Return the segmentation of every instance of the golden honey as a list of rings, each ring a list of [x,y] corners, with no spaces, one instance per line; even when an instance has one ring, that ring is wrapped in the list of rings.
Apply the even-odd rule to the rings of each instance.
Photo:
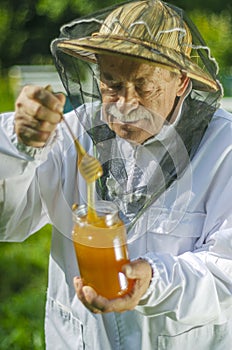
[[[129,292],[133,285],[133,281],[126,278],[122,271],[122,266],[129,262],[126,243],[126,231],[123,222],[118,218],[117,213],[113,204],[109,202],[100,201],[95,203],[95,212],[90,215],[86,206],[79,207],[74,213],[74,226],[72,236],[81,276],[84,280],[84,284],[93,287],[97,293],[110,299],[116,298]]]

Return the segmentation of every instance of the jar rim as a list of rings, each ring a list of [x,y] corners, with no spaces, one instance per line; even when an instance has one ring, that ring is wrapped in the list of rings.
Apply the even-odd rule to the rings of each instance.
[[[105,218],[105,219],[107,226],[110,226],[115,223],[118,219],[118,208],[116,204],[112,202],[103,200],[99,200],[95,202],[95,208],[97,215],[106,217]],[[88,208],[87,204],[83,204],[74,209],[73,212],[73,221],[76,222],[81,222],[83,218],[87,215],[88,209]]]

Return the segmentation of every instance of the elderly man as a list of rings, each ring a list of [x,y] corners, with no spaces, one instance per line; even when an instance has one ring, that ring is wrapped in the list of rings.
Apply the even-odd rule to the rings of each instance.
[[[232,298],[232,206],[230,198],[232,191],[231,114],[217,108],[222,89],[216,78],[217,67],[201,37],[181,10],[165,3],[156,0],[129,2],[70,23],[62,28],[61,37],[51,44],[57,68],[75,110],[65,116],[74,133],[88,152],[96,155],[102,163],[104,174],[96,183],[96,197],[117,203],[121,217],[127,226],[128,246],[131,262],[122,268],[127,277],[134,280],[133,289],[124,296],[109,300],[84,284],[79,274],[71,236],[72,226],[72,203],[86,203],[86,184],[76,168],[76,154],[72,139],[62,120],[64,95],[54,94],[42,87],[26,86],[17,99],[15,113],[3,114],[1,118],[1,200],[0,232],[2,240],[21,241],[46,223],[53,223],[45,324],[47,349],[128,349],[169,349],[230,350],[232,342],[231,320]],[[75,97],[79,92],[84,104],[75,109]]]

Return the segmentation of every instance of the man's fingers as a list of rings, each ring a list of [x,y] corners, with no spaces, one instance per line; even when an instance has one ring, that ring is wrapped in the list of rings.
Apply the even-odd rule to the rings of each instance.
[[[25,109],[23,106],[19,106],[17,109],[15,116],[15,120],[18,122],[23,121],[27,124],[28,124],[32,127],[38,128],[38,130],[40,130],[42,125],[43,127],[47,125],[49,129],[51,126],[52,130],[61,120],[61,115],[52,111],[47,109],[47,108],[40,105],[35,105],[30,108]],[[42,123],[47,121],[47,124]]]
[[[73,281],[75,289],[76,292],[79,298],[79,299],[83,299],[84,298],[83,289],[82,291],[83,287],[83,282],[81,278],[77,276],[75,277],[74,277]]]
[[[62,105],[63,107],[64,105],[66,100],[66,96],[62,93],[55,93],[55,97],[59,99],[59,100]]]
[[[42,94],[49,95],[45,98],[40,100],[36,99],[37,93],[32,93],[24,94],[23,90],[16,101],[16,110],[17,114],[22,115],[29,115],[39,120],[44,120],[48,121],[53,124],[59,123],[61,119],[61,115],[63,111],[63,105],[65,101],[65,98],[63,94],[59,94],[56,98],[52,93],[46,91],[42,93],[40,89],[38,95]],[[33,91],[36,89],[33,87]],[[30,97],[33,96],[33,98]]]
[[[25,86],[22,90],[16,101],[15,116],[15,130],[19,140],[20,141],[27,145],[35,147],[43,147],[51,134],[55,129],[58,123],[61,121],[62,117],[63,108],[65,101],[65,97],[62,93],[56,95],[42,87],[34,86]]]
[[[15,118],[15,130],[17,134],[19,139],[26,144],[30,146],[30,145],[36,147],[41,147],[46,142],[50,135],[56,127],[56,124],[53,124],[45,120],[39,120],[29,115],[18,113],[16,113]]]
[[[75,290],[79,299],[91,312],[96,313],[100,313],[103,311],[100,306],[99,308],[97,301],[95,304],[94,299],[96,298],[97,294],[92,288],[87,286],[83,286],[83,282],[81,278],[79,277],[75,277],[73,281],[74,283]],[[96,303],[96,307],[95,305]]]
[[[93,309],[98,311],[103,312],[107,309],[108,301],[109,300],[97,294],[95,290],[92,288],[88,286],[84,286],[83,289],[83,293],[87,302]]]
[[[152,274],[152,270],[150,265],[147,261],[142,259],[137,260],[123,266],[123,270],[127,277],[133,280],[133,286],[129,293],[117,298],[110,300],[102,296],[97,294],[95,290],[89,286],[84,286],[80,280],[76,278],[76,284],[74,278],[74,283],[77,294],[78,297],[87,308],[91,311],[96,313],[102,312],[106,313],[111,312],[123,312],[127,310],[133,310],[138,304],[141,298],[144,294],[149,286],[151,280]]]
[[[27,97],[32,100],[35,100],[44,106],[51,110],[58,113],[62,113],[65,100],[64,96],[64,94],[62,98],[61,94],[54,95],[51,91],[47,90],[43,87],[33,86],[27,86],[25,87],[24,88],[24,92]]]
[[[18,131],[18,137],[20,141],[29,146],[38,147],[43,147],[50,135],[50,132],[39,131],[30,127],[31,126],[21,125]]]
[[[118,298],[112,299],[110,300],[100,295],[98,295],[94,289],[88,286],[84,286],[83,289],[83,293],[85,297],[86,302],[90,305],[93,310],[90,311],[96,312],[94,311],[97,310],[105,313],[114,312],[123,312],[127,310],[132,310],[134,309],[138,302],[138,296],[140,296],[140,294],[136,289],[136,288],[131,292],[130,293]]]

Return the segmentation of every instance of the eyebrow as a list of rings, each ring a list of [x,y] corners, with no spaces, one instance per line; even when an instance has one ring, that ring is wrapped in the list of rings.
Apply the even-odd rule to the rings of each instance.
[[[101,76],[105,79],[109,81],[114,81],[113,76],[109,73],[105,72],[101,72]]]
[[[107,80],[115,81],[115,80],[111,74],[107,72],[101,72],[102,77],[103,77]],[[144,76],[136,78],[135,76],[135,79],[132,80],[138,81],[142,81],[146,80],[147,77],[142,77]]]

